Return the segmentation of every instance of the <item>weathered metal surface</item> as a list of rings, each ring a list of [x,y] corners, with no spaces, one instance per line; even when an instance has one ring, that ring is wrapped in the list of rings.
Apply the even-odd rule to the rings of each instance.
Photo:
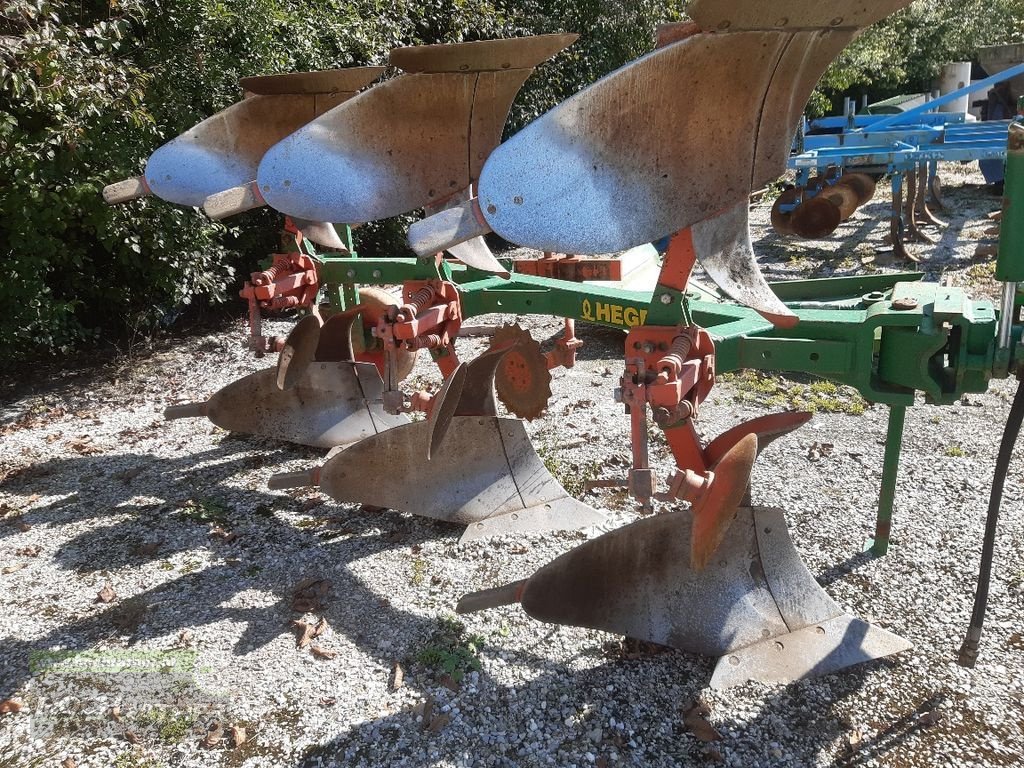
[[[748,680],[778,680],[818,674],[909,648],[908,642],[853,619],[849,626],[867,631],[842,632],[829,628],[851,619],[828,597],[800,561],[790,539],[781,509],[742,508],[722,543],[718,556],[700,573],[689,568],[689,511],[676,511],[642,519],[587,542],[547,564],[527,580],[463,597],[457,610],[463,612],[521,600],[525,612],[540,620],[599,629],[707,655],[724,655],[718,670],[738,668],[737,674],[716,673],[711,685],[724,687]],[[791,642],[800,654],[786,654],[780,663],[758,656],[760,664],[746,663],[743,649],[753,656],[761,643],[781,651]]]
[[[819,239],[827,236],[833,232],[841,222],[842,215],[838,206],[825,195],[821,194],[803,201],[792,213],[789,222],[793,232],[800,237],[807,239]]]
[[[704,457],[708,466],[718,463],[726,453],[744,437],[749,434],[756,434],[758,455],[773,441],[793,431],[809,421],[812,416],[811,412],[799,411],[793,411],[765,415],[745,421],[718,435],[704,449]]]
[[[384,67],[367,66],[338,69],[253,76],[241,78],[239,82],[244,90],[254,94],[263,95],[302,94],[334,94],[346,92],[356,93],[382,75],[386,71]]]
[[[578,34],[552,34],[525,37],[452,44],[442,44],[404,47],[391,50],[390,64],[410,73],[471,72],[531,69],[550,58],[573,43],[578,38]]]
[[[204,211],[210,218],[217,220],[249,210],[266,205],[255,181],[250,181],[213,194],[204,199],[202,206]]]
[[[133,178],[127,179],[105,186],[101,193],[107,205],[113,205],[148,196],[151,192],[143,176]]]
[[[764,279],[755,259],[749,233],[747,201],[743,200],[721,215],[693,226],[692,231],[694,250],[709,277],[727,294],[735,300],[754,309],[779,327],[791,327],[798,319],[774,294]]]
[[[432,459],[443,441],[461,399],[461,395],[466,381],[468,367],[466,363],[460,363],[451,374],[447,376],[433,399],[428,420],[430,436],[427,446],[426,457],[428,461]]]
[[[318,346],[321,328],[320,319],[311,314],[301,319],[289,333],[277,361],[276,383],[279,390],[291,389],[303,377],[309,365],[313,362]]]
[[[491,227],[509,241],[543,250],[570,253],[609,253],[650,242],[713,215],[748,196],[759,111],[748,106],[761,103],[786,36],[757,32],[732,35],[695,35],[651,53],[623,67],[565,101],[499,146],[485,164],[479,183],[480,208]],[[721,104],[743,105],[723,111]]]
[[[819,29],[823,28],[854,29],[866,27],[909,4],[912,0],[819,0],[811,4],[800,0],[774,0],[770,4],[759,0],[694,0],[687,6],[687,14],[706,31],[731,31],[756,29]]]
[[[236,103],[208,118],[156,150],[146,163],[145,178],[154,195],[174,203],[199,207],[209,195],[241,185],[254,179],[261,158],[268,149],[315,117],[315,96],[307,94],[286,94],[270,96],[254,96]]]
[[[379,402],[384,385],[372,364],[348,362],[310,364],[294,386],[283,391],[277,388],[277,370],[270,368],[248,375],[226,386],[213,395],[203,409],[212,423],[229,431],[257,435],[325,448],[358,442],[378,432],[409,423],[407,416],[386,414]]]
[[[858,206],[866,203],[874,196],[876,189],[876,183],[872,177],[864,173],[848,172],[842,175],[836,183],[839,185],[845,185],[855,190],[858,198]]]
[[[469,187],[483,161],[497,142],[511,103],[533,66],[571,42],[571,35],[546,38],[525,38],[403,49],[393,52],[393,63],[416,71],[382,83],[322,116],[269,150],[261,165],[257,177],[262,195],[273,208],[308,219],[352,223],[376,220],[437,203]]]
[[[757,189],[773,181],[783,173],[790,154],[793,139],[812,91],[827,66],[853,38],[854,33],[825,30],[793,34],[788,41],[775,68],[769,87],[764,95],[757,132],[755,156],[751,177],[751,189]]]
[[[463,541],[509,531],[573,529],[597,524],[605,518],[590,507],[568,496],[546,469],[533,448],[520,420],[492,417],[454,416],[445,438],[429,462],[424,460],[432,428],[427,421],[414,422],[377,434],[347,448],[328,461],[320,470],[320,485],[327,494],[340,501],[367,503],[468,526]],[[383,462],[401,471],[390,471],[387,482],[377,482]]]
[[[552,395],[550,384],[552,377],[539,343],[524,329],[517,323],[501,327],[492,338],[492,349],[506,349],[506,353],[501,359],[495,371],[494,384],[498,398],[510,412],[521,418],[531,421],[543,413]]]
[[[466,254],[465,244],[490,232],[490,227],[481,216],[475,198],[442,208],[436,213],[410,225],[407,236],[410,247],[418,256],[427,256],[447,250]]]
[[[346,253],[348,249],[331,223],[327,222],[306,220],[298,217],[292,217],[295,225],[307,239],[327,249]]]

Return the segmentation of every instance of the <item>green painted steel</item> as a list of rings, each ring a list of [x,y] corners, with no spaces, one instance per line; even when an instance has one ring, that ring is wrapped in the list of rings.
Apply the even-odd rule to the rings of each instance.
[[[1009,127],[1009,132],[1003,195],[1003,215],[1000,225],[999,247],[995,273],[996,280],[1007,282],[1024,282],[1024,210],[1024,138],[1024,124],[1014,122]]]
[[[891,522],[894,507],[895,493],[905,420],[906,410],[904,406],[890,406],[883,466],[883,470],[876,522],[876,530],[874,538],[868,542],[867,550],[876,556],[882,556],[886,554],[890,545]]]
[[[797,326],[780,330],[748,307],[716,300],[709,292],[683,294],[660,287],[652,293],[513,273],[508,279],[445,262],[443,271],[460,286],[465,318],[494,313],[560,316],[625,330],[637,325],[677,325],[690,320],[708,330],[716,343],[716,373],[748,368],[810,374],[854,387],[867,401],[892,405],[912,405],[915,391],[922,391],[931,402],[950,404],[969,392],[984,392],[993,374],[996,313],[990,301],[969,299],[962,289],[921,282],[917,273],[802,281],[773,285],[800,317]],[[324,258],[320,278],[328,284],[396,284],[404,280],[437,278],[439,273],[432,259],[394,258]]]

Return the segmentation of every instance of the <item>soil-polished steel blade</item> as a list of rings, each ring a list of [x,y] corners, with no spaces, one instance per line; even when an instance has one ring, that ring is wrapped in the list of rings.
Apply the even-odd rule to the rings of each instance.
[[[269,148],[326,110],[340,104],[381,74],[381,67],[360,67],[347,70],[290,74],[247,79],[250,91],[256,88],[266,94],[246,98],[213,115],[161,147],[148,159],[145,175],[146,181],[155,196],[181,205],[201,206],[209,196],[254,181],[260,160]]]
[[[341,239],[333,225],[328,222],[306,220],[293,216],[293,221],[305,237],[316,244],[333,251],[348,252],[347,246]]]
[[[738,442],[749,434],[756,434],[758,455],[774,440],[793,431],[809,421],[812,416],[811,412],[794,411],[765,415],[740,423],[714,438],[704,449],[705,465],[710,466],[718,463]]]
[[[300,320],[288,335],[278,358],[276,379],[277,387],[282,390],[291,388],[302,378],[309,365],[313,362],[318,345],[321,328],[320,320],[311,314]]]
[[[449,253],[466,265],[479,270],[493,273],[505,278],[510,278],[510,273],[506,267],[500,263],[490,250],[482,237],[476,237],[463,243],[448,248]]]
[[[314,220],[352,223],[371,221],[401,214],[447,198],[475,181],[480,165],[500,139],[501,129],[515,95],[536,64],[572,40],[538,48],[532,38],[431,46],[429,52],[394,52],[396,60],[422,64],[416,73],[402,75],[380,84],[317,119],[271,148],[260,164],[257,180],[268,204],[284,213]],[[458,61],[455,71],[436,63],[445,57]],[[528,60],[511,54],[525,49],[537,54]]]
[[[506,532],[572,529],[598,524],[604,519],[603,515],[567,495],[536,454],[520,420],[492,417],[454,416],[444,441],[428,463],[424,458],[432,426],[423,420],[375,435],[345,449],[324,464],[319,474],[322,489],[338,501],[367,503],[468,526],[461,540],[474,539]]]
[[[427,447],[427,461],[431,460],[432,456],[436,453],[446,434],[457,409],[467,377],[468,367],[466,363],[460,362],[453,372],[446,378],[433,400],[428,421],[430,428],[430,437]]]
[[[795,325],[798,319],[771,290],[764,278],[756,262],[749,234],[747,201],[743,200],[724,213],[692,226],[692,233],[695,253],[708,275],[725,293],[738,302],[754,309],[777,326],[788,327]]]
[[[758,450],[757,435],[748,434],[736,443],[715,466],[710,467],[715,476],[706,495],[692,508],[691,565],[697,571],[703,570],[718,548],[732,524],[750,481],[750,476]]]
[[[409,423],[407,416],[387,414],[379,402],[384,385],[373,364],[348,362],[326,363],[316,362],[307,367],[304,374],[292,388],[283,391],[277,388],[277,370],[270,368],[248,375],[222,388],[202,406],[174,406],[168,417],[205,415],[215,424],[226,430],[326,448],[354,443],[388,429]]]
[[[810,3],[784,0],[785,13],[759,0],[733,0],[722,7],[710,0],[689,5],[687,12],[716,22],[697,22],[703,32],[690,34],[620,68],[554,108],[496,149],[486,163],[479,182],[480,208],[493,230],[509,241],[541,250],[569,253],[601,253],[619,251],[679,231],[746,199],[751,191],[783,174],[793,135],[809,95],[830,61],[851,41],[859,29],[908,4],[910,0]]]
[[[833,628],[849,617],[819,586],[801,561],[789,537],[781,509],[741,508],[721,545],[718,556],[700,573],[689,567],[690,512],[676,511],[642,519],[582,544],[541,568],[525,582],[467,595],[459,605],[464,611],[519,600],[526,612],[538,620],[604,630],[703,654],[724,656],[712,680],[712,687],[725,687],[749,680],[791,680],[829,672],[848,665],[911,648],[907,641],[876,628],[839,635]],[[758,655],[756,664],[746,662],[743,651],[773,640],[784,651],[791,638],[800,654],[781,654],[782,664]],[[870,626],[853,620],[850,627]],[[735,675],[723,674],[738,666]]]

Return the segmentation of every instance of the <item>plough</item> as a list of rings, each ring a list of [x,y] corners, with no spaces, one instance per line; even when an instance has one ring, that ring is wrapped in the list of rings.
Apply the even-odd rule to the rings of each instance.
[[[802,122],[788,166],[798,172],[794,185],[777,197],[772,210],[772,224],[778,233],[814,239],[828,236],[875,192],[874,177],[890,174],[892,193],[889,239],[893,253],[876,256],[876,261],[920,261],[921,257],[905,247],[906,235],[919,242],[934,243],[935,239],[921,228],[926,225],[944,226],[929,208],[929,202],[943,210],[941,178],[937,174],[937,162],[1003,160],[1006,153],[1008,119],[966,123],[963,114],[934,112],[939,106],[1024,73],[1024,65],[1018,65],[897,115],[834,117]]]
[[[624,369],[615,395],[631,419],[632,461],[626,484],[643,509],[660,499],[674,507],[587,541],[520,582],[465,595],[457,610],[470,611],[516,602],[539,620],[594,627],[722,658],[711,683],[796,679],[905,650],[908,641],[841,611],[809,575],[790,541],[783,512],[750,504],[750,473],[760,449],[808,421],[808,413],[772,413],[741,424],[703,444],[693,427],[719,374],[743,368],[802,372],[850,385],[870,401],[890,406],[890,420],[873,553],[886,552],[904,415],[918,391],[938,405],[987,388],[991,378],[1020,374],[1022,326],[1016,322],[1016,282],[1024,277],[1024,216],[1005,227],[996,276],[1006,283],[1000,310],[957,289],[919,281],[920,274],[885,274],[767,284],[758,268],[748,230],[748,194],[783,173],[794,127],[822,70],[861,29],[906,4],[907,0],[756,3],[751,0],[694,0],[689,21],[659,30],[659,47],[567,100],[501,145],[499,135],[513,97],[534,68],[574,40],[564,35],[396,49],[389,60],[404,73],[352,96],[337,85],[336,106],[320,114],[314,107],[324,85],[369,83],[369,69],[256,78],[259,94],[216,115],[154,153],[142,178],[114,185],[109,200],[150,192],[221,216],[266,203],[288,216],[296,250],[253,278],[243,293],[254,309],[288,306],[309,311],[284,340],[252,335],[257,352],[280,351],[276,365],[225,387],[206,403],[169,407],[167,417],[204,415],[226,428],[332,449],[323,466],[270,477],[271,488],[317,485],[337,500],[365,502],[464,525],[463,540],[501,533],[586,527],[601,521],[601,513],[567,495],[531,447],[521,420],[539,416],[550,394],[550,368],[574,364],[576,319],[624,330]],[[494,257],[482,236],[489,232],[548,254],[617,253],[669,237],[654,291],[573,282]],[[565,317],[565,335],[548,355],[517,325],[498,330],[488,351],[473,361],[459,361],[453,341],[467,317],[506,312]],[[291,99],[297,90],[314,108],[301,114],[308,122],[252,150],[244,121],[215,141],[211,128],[246,112],[250,99]],[[417,258],[361,258],[352,247],[350,226],[423,207],[428,215],[408,231]],[[407,393],[401,387],[411,354],[426,348],[444,376],[439,391]],[[978,646],[999,498],[994,490],[976,611],[962,660],[971,665]],[[649,418],[663,431],[677,468],[669,478],[657,478],[647,455]],[[1024,193],[1024,127],[1012,126],[1007,197]],[[402,299],[368,298],[367,287],[401,284]],[[1003,443],[1012,447],[1024,401],[1018,394]],[[719,109],[725,94],[729,104],[758,105],[739,117]],[[689,279],[698,260],[716,289]],[[326,232],[339,236],[333,252],[317,252]],[[276,295],[297,300],[268,306]],[[499,416],[496,394],[511,415]]]

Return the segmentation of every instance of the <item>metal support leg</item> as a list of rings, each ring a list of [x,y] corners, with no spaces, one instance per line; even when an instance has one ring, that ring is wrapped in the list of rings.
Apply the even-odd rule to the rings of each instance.
[[[877,557],[885,555],[889,547],[892,516],[906,410],[905,406],[890,406],[881,485],[879,496],[875,536],[867,542],[866,550]]]

